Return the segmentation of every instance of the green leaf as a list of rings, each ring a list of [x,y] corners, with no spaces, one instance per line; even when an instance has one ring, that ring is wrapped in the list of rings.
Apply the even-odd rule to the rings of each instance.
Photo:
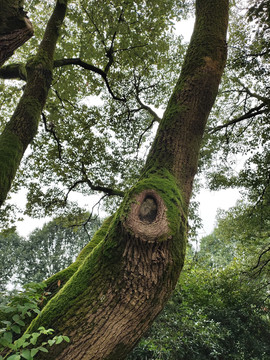
[[[21,328],[17,325],[12,325],[11,328],[11,330],[17,334],[20,334],[21,332]]]
[[[3,336],[5,340],[9,343],[12,343],[12,340],[13,336],[11,332],[5,332]]]
[[[63,336],[63,339],[67,342],[69,343],[70,341],[69,337],[67,336]]]
[[[48,343],[51,347],[55,342],[55,340],[53,339],[49,339],[48,342]]]
[[[63,341],[63,337],[61,336],[57,336],[56,338],[56,342],[54,343],[59,344]]]
[[[24,359],[29,360],[33,359],[32,358],[31,353],[29,349],[24,349],[23,351],[22,349],[21,355]]]
[[[17,354],[13,355],[12,355],[7,358],[7,360],[20,360],[21,358],[21,356]]]
[[[43,352],[49,353],[48,352],[48,350],[44,347],[40,346],[38,349]]]
[[[31,348],[31,356],[33,357],[37,354],[39,350],[37,348],[33,348],[32,350]]]
[[[2,320],[4,321],[0,321],[4,324],[7,325],[8,328],[11,324],[11,322],[6,320]]]
[[[12,318],[16,323],[22,326],[26,326],[25,325],[24,321],[22,321],[20,316],[17,314],[15,314]]]

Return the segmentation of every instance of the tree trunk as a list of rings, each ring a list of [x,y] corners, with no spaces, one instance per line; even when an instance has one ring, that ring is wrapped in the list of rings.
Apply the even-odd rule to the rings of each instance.
[[[28,40],[33,36],[33,28],[31,23],[26,14],[23,10],[23,1],[17,0],[1,0],[0,5],[0,66],[2,66],[6,60],[12,56],[14,51]]]
[[[60,27],[64,19],[66,10],[67,0],[58,0],[56,6],[45,31],[44,37],[40,45],[36,56],[27,62],[26,67],[26,73],[27,81],[24,92],[13,115],[0,136],[0,207],[5,200],[23,155],[27,147],[34,137],[36,133],[41,113],[46,101],[52,78],[52,73],[54,56],[54,52],[59,33]]]
[[[65,360],[124,359],[162,309],[174,289],[184,262],[186,241],[187,214],[193,179],[196,172],[200,146],[207,118],[215,99],[226,59],[226,35],[228,15],[228,0],[196,0],[196,21],[194,31],[181,73],[158,130],[157,134],[140,179],[137,183],[126,195],[122,204],[114,216],[93,239],[94,243],[84,249],[77,262],[48,281],[51,287],[58,280],[69,280],[48,303],[29,327],[28,332],[34,331],[41,325],[55,329],[56,334],[61,333],[70,336],[71,342],[55,346],[49,354],[40,354],[38,359]]]

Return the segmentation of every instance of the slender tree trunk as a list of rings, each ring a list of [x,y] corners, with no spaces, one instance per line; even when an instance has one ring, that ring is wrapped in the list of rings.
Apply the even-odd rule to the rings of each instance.
[[[46,101],[52,78],[52,73],[55,48],[59,33],[60,27],[64,19],[67,5],[67,0],[58,0],[53,13],[49,21],[42,41],[35,57],[28,61],[26,65],[26,73],[27,81],[24,92],[13,115],[0,136],[0,206],[2,205],[10,188],[23,155],[27,147],[36,134],[41,113]]]
[[[55,331],[69,336],[72,342],[55,346],[50,354],[39,355],[39,359],[64,360],[124,359],[164,306],[176,284],[185,258],[187,214],[193,179],[196,172],[200,146],[207,118],[215,99],[226,59],[226,35],[228,15],[228,0],[196,0],[196,21],[194,31],[179,79],[159,127],[156,137],[140,179],[136,185],[127,193],[121,206],[113,218],[94,238],[94,246],[89,245],[81,254],[77,263],[49,280],[51,286],[58,280],[70,278],[44,308],[39,316],[33,321],[28,330],[30,332],[41,326],[52,327]]]
[[[7,59],[12,56],[14,51],[28,40],[33,36],[33,28],[31,23],[23,9],[23,0],[1,0],[0,3],[0,66],[2,66]]]

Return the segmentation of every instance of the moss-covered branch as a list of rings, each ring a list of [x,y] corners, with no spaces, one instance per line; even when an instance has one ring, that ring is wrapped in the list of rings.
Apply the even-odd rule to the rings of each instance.
[[[59,33],[60,28],[66,14],[67,1],[58,0],[52,15],[49,21],[45,31],[44,37],[35,56],[26,63],[27,81],[24,92],[13,115],[0,136],[0,206],[2,205],[6,197],[16,173],[25,150],[36,134],[41,113],[46,101],[51,82],[55,48]]]
[[[196,1],[196,20],[193,34],[185,58],[181,73],[162,120],[156,137],[146,164],[146,170],[163,166],[173,173],[180,182],[187,205],[191,194],[194,175],[196,174],[199,151],[207,119],[216,97],[221,77],[225,64],[227,52],[226,39],[226,32],[228,21],[228,0],[223,0]]]

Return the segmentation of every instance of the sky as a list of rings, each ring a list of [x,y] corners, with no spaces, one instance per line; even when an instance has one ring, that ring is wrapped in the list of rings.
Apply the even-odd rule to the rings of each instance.
[[[209,234],[214,230],[216,214],[218,209],[228,210],[231,207],[235,205],[240,196],[238,190],[229,190],[211,191],[203,189],[196,197],[196,200],[200,202],[199,211],[199,216],[201,217],[203,226],[199,231],[199,239]],[[18,223],[17,227],[18,233],[22,236],[28,236],[35,228],[40,227],[46,222],[50,221],[50,217],[43,219],[33,219],[26,216],[24,221]],[[180,23],[176,24],[176,32],[183,35],[184,41],[189,42],[193,29],[194,19],[188,19],[190,20],[185,20]],[[90,211],[92,207],[98,200],[99,196],[86,197],[80,194],[76,194],[76,200],[80,197],[80,203],[85,204]],[[25,198],[25,193],[21,191],[20,202]],[[100,212],[100,216],[105,216],[106,213]]]

